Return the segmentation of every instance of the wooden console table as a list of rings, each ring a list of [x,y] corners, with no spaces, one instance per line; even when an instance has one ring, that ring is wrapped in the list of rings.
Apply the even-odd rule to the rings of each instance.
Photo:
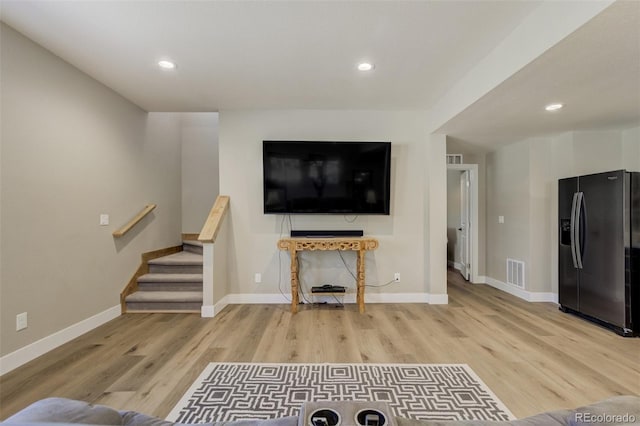
[[[297,253],[300,251],[325,251],[329,250],[352,251],[357,251],[357,296],[356,298],[360,313],[364,313],[365,270],[365,252],[368,250],[375,250],[379,244],[377,240],[373,238],[362,237],[352,238],[340,238],[285,238],[278,241],[278,249],[289,251],[291,262],[290,266],[291,272],[291,313],[297,313],[299,301],[298,292],[299,285],[298,274],[298,266]]]

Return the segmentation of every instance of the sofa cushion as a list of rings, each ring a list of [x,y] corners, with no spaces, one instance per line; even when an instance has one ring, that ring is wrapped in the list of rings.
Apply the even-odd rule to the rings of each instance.
[[[298,416],[289,416],[274,419],[264,420],[241,420],[224,422],[202,423],[198,423],[197,426],[297,426],[298,422]],[[178,425],[178,424],[143,414],[133,411],[119,411],[122,418],[122,425],[127,426],[167,426]],[[190,426],[187,424],[181,424],[179,425]]]
[[[260,420],[243,420],[224,422],[215,422],[211,425],[216,426],[297,426],[298,422],[298,416],[288,416],[274,419]]]
[[[170,426],[174,425],[174,423],[134,411],[119,411],[122,419],[122,425],[127,426]]]
[[[544,413],[518,420],[506,421],[502,422],[477,420],[457,421],[442,421],[416,420],[396,417],[397,426],[493,426],[497,425],[512,426],[566,426],[567,422],[566,418],[572,413],[568,409],[556,412]]]
[[[38,401],[5,420],[5,423],[74,423],[98,425],[122,425],[121,416],[117,411],[105,406],[95,405],[82,401],[72,400],[64,398],[48,398]]]
[[[488,426],[492,425],[527,426],[591,426],[596,425],[619,426],[640,425],[640,396],[616,396],[596,403],[580,407],[573,410],[561,409],[542,413],[522,419],[505,422],[475,421],[425,421],[402,418],[396,418],[398,426]]]
[[[630,396],[616,396],[600,402],[582,407],[577,408],[570,417],[569,425],[574,426],[578,426],[600,424],[605,424],[608,426],[636,425],[640,424],[640,398],[636,396]]]

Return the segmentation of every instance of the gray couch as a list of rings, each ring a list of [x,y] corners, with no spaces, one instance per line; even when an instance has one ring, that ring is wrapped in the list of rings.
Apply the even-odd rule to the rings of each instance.
[[[473,421],[437,422],[395,418],[395,423],[399,426],[456,426],[504,425],[523,426],[538,425],[543,426],[566,425],[640,425],[640,396],[618,396],[593,404],[569,410],[560,410],[543,413],[520,420],[505,422],[487,422]],[[60,398],[47,398],[34,403],[4,421],[3,425],[50,424],[58,426],[62,423],[71,424],[146,426],[169,426],[173,423],[132,411],[118,411],[105,406],[89,404],[85,402]],[[267,420],[252,420],[208,423],[213,426],[308,426],[296,416]]]

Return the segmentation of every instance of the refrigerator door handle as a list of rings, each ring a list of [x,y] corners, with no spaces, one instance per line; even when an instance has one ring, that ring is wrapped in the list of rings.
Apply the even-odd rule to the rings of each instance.
[[[576,253],[576,218],[577,204],[578,194],[577,192],[573,194],[572,208],[571,210],[570,233],[570,241],[572,257],[574,268],[578,268],[577,258]]]
[[[577,266],[579,269],[583,269],[581,240],[580,238],[581,220],[583,204],[584,194],[583,192],[577,192],[576,213],[575,219],[576,218],[574,230],[575,232],[575,254],[577,262]]]

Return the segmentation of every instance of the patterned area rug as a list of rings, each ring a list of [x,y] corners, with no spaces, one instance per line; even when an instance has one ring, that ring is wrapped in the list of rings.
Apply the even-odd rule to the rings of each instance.
[[[434,420],[514,420],[514,416],[467,364],[266,364],[244,363],[210,363],[168,416],[167,420],[183,423],[226,421],[245,419],[266,419],[297,415],[302,404],[307,401],[378,401],[387,403],[395,416],[417,419]]]

